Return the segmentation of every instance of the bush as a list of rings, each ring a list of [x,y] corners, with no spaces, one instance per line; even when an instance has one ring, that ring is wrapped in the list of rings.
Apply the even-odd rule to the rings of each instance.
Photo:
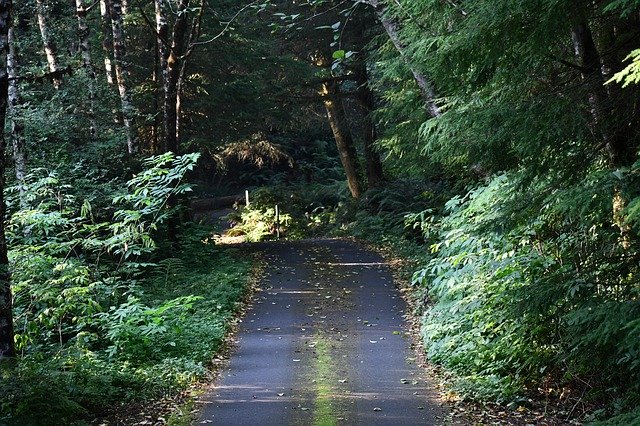
[[[465,197],[455,197],[448,202],[446,214],[439,223],[439,239],[431,248],[434,257],[414,275],[413,284],[426,290],[435,303],[424,315],[422,332],[428,356],[457,374],[461,390],[468,396],[507,402],[544,382],[560,387],[588,387],[587,399],[601,403],[624,396],[626,407],[632,407],[639,398],[640,369],[638,364],[640,311],[638,304],[637,267],[627,256],[614,255],[625,250],[619,240],[618,230],[611,226],[611,202],[608,176],[590,175],[593,185],[570,186],[545,198],[546,208],[532,221],[527,210],[522,209],[523,195],[531,202],[530,193],[520,194],[521,184],[517,175],[502,175],[472,190]],[[536,190],[535,182],[528,190]]]

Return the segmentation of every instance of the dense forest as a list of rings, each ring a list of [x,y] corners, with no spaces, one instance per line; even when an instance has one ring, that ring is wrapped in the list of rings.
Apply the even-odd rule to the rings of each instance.
[[[410,261],[411,294],[427,359],[443,371],[451,391],[468,401],[501,403],[505,410],[525,409],[535,400],[567,405],[566,421],[632,424],[640,419],[640,164],[640,0],[242,0],[0,0],[0,116],[4,130],[0,139],[0,327],[0,424],[88,424],[118,412],[180,395],[209,378],[211,366],[257,272],[254,259],[219,243],[202,219],[207,200],[232,199],[250,189],[251,204],[239,203],[227,219],[235,225],[229,233],[251,241],[273,238],[275,227],[288,239],[322,236],[356,237]],[[280,222],[275,226],[274,205],[280,206]]]

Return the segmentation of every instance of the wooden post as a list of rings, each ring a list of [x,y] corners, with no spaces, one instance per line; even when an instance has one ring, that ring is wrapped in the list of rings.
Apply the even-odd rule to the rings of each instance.
[[[280,237],[280,220],[279,209],[278,205],[275,205],[275,222],[276,236],[278,240]]]
[[[250,202],[249,199],[249,191],[247,190],[245,190],[245,201],[246,207],[249,207]]]

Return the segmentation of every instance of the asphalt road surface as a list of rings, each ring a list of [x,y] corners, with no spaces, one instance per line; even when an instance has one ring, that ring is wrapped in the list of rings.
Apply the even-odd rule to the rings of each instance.
[[[424,370],[417,363],[403,316],[406,306],[394,285],[392,275],[380,256],[345,240],[310,240],[298,242],[271,243],[255,246],[265,254],[268,265],[253,307],[248,312],[241,325],[236,347],[227,366],[214,388],[202,398],[202,410],[198,424],[230,425],[437,425],[443,416],[436,394]]]

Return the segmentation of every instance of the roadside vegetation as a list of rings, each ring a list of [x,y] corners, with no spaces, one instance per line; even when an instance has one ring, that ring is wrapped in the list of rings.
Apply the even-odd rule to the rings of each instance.
[[[20,356],[19,363],[2,363],[0,422],[12,424],[65,424],[128,411],[127,405],[179,394],[201,380],[210,378],[209,364],[222,346],[227,330],[245,295],[253,266],[250,258],[241,258],[233,251],[214,247],[209,230],[192,225],[184,227],[178,235],[179,249],[174,251],[168,243],[157,242],[157,235],[166,225],[167,212],[162,209],[168,198],[187,192],[191,186],[182,183],[185,173],[194,167],[197,156],[176,157],[165,155],[145,161],[144,170],[120,189],[115,189],[112,200],[99,197],[78,202],[63,177],[41,171],[26,179],[34,181],[23,188],[23,200],[29,200],[12,215],[8,236],[11,246],[9,254],[13,267],[13,281],[16,349]],[[111,209],[112,222],[104,214]]]

